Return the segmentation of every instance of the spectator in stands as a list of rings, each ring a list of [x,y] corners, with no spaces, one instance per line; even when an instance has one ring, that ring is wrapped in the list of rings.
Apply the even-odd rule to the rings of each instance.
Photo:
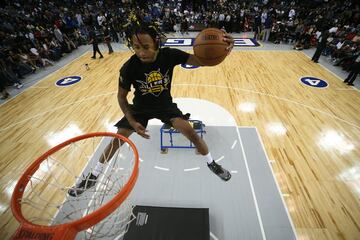
[[[110,30],[109,27],[105,26],[103,27],[104,35],[104,41],[106,44],[108,48],[109,54],[112,54],[114,52],[112,47],[111,44]]]
[[[54,58],[56,58],[53,60],[55,60],[59,59],[62,55],[62,51],[61,46],[58,42],[55,37],[52,37],[52,39],[49,43],[49,48],[52,53]]]
[[[23,79],[24,78],[23,76],[27,74],[35,71],[35,69],[33,69],[28,65],[21,62],[18,55],[12,51],[9,51],[8,54],[6,61],[8,62],[11,68],[16,74],[19,79]]]
[[[63,39],[63,35],[59,28],[58,29],[57,25],[54,25],[54,34],[59,43],[62,44],[64,40]]]
[[[230,13],[227,13],[225,19],[224,24],[226,25],[224,25],[226,32],[231,33],[232,31],[232,17]]]
[[[259,36],[261,32],[261,18],[259,13],[257,11],[255,16],[253,28],[254,30],[254,39],[259,40]]]
[[[77,12],[75,16],[77,21],[77,26],[80,28],[83,24],[84,26],[84,24],[81,12]]]
[[[52,66],[54,65],[53,62],[52,62],[48,59],[44,57],[44,58],[41,56],[37,48],[33,47],[32,48],[31,46],[30,51],[33,56],[35,60],[35,61],[39,61],[44,68],[46,65],[50,65]],[[40,47],[37,43],[36,47],[37,47],[41,48]]]
[[[350,50],[341,58],[336,60],[338,61],[333,65],[336,66],[343,66],[341,67],[345,70],[350,70],[352,64],[360,53],[360,42],[354,43],[353,41],[351,45],[352,46],[348,49]]]
[[[64,42],[66,44],[67,50],[68,48],[70,52],[75,49],[77,48],[77,46],[72,39],[67,36],[67,34],[63,34]]]
[[[24,53],[23,52],[21,48],[18,49],[18,54],[19,58],[22,63],[30,65],[34,71],[38,68],[35,61],[31,58],[30,57],[28,54]]]
[[[268,14],[265,20],[264,25],[264,31],[262,41],[264,42],[268,42],[269,39],[272,26],[272,19],[271,15]]]
[[[100,12],[98,16],[97,17],[97,22],[100,27],[101,27],[106,20],[106,18],[103,13],[104,12]]]
[[[0,59],[0,78],[5,80],[5,82],[10,84],[19,89],[23,87],[22,83],[20,81],[9,65],[3,60],[5,59]]]
[[[218,24],[220,25],[218,25],[220,29],[223,28],[224,28],[225,22],[225,14],[222,12],[221,12],[218,17]]]
[[[189,23],[186,17],[183,17],[181,23],[181,34],[189,34],[188,31],[189,27]]]
[[[0,91],[1,95],[2,95],[0,99],[3,100],[7,99],[10,95],[6,90],[7,83],[5,78],[3,78],[3,77],[0,73]]]

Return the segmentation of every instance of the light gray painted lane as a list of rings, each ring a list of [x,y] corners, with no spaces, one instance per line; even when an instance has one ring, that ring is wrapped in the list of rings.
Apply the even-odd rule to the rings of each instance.
[[[260,139],[255,128],[239,128],[240,135],[243,140],[243,143],[246,155],[249,160],[248,163],[252,178],[260,212],[261,212],[262,220],[267,240],[287,239],[289,240],[296,239],[296,235],[281,197],[270,166],[267,157],[265,153]]]

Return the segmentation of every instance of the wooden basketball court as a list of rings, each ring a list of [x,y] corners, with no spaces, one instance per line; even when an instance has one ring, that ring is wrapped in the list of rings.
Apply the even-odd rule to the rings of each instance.
[[[174,70],[172,93],[174,98],[196,98],[209,101],[221,106],[231,113],[236,120],[238,126],[253,126],[258,129],[297,233],[298,239],[359,239],[360,227],[360,93],[343,84],[339,78],[319,65],[312,62],[302,52],[288,51],[234,51],[220,66],[199,68],[187,71],[179,66]],[[9,204],[13,188],[24,169],[41,154],[58,143],[76,135],[99,131],[109,131],[111,127],[122,115],[117,102],[117,92],[119,69],[132,53],[118,52],[101,60],[90,61],[90,52],[84,55],[44,79],[15,98],[0,106],[0,163],[0,185],[1,189],[0,202],[0,239],[8,239],[19,225],[12,215]],[[299,79],[304,76],[313,76],[327,81],[329,87],[321,89],[309,87],[301,83]],[[58,87],[54,83],[64,76],[83,76],[81,81],[68,87]],[[89,63],[90,70],[86,70],[84,63]]]

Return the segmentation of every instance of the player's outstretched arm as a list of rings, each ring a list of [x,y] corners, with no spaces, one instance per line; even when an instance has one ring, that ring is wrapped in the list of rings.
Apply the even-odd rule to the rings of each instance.
[[[119,87],[118,94],[118,101],[121,109],[128,121],[131,126],[133,127],[137,134],[147,139],[151,138],[150,137],[146,132],[147,132],[146,128],[143,126],[138,122],[137,122],[133,116],[129,107],[129,104],[127,100],[128,90],[125,89],[121,87]]]
[[[121,87],[119,87],[118,92],[118,102],[122,111],[129,122],[131,121],[135,121],[130,110],[128,100],[127,101],[128,90],[125,89]]]

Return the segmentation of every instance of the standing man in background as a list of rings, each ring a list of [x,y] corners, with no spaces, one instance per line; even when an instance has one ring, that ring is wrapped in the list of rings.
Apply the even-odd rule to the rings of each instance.
[[[90,39],[89,44],[92,44],[93,46],[93,56],[90,58],[96,59],[96,53],[98,52],[100,54],[100,58],[103,58],[103,56],[99,49],[98,44],[98,42],[96,34],[94,30],[91,30],[89,34]]]
[[[320,57],[323,50],[325,49],[327,40],[329,33],[327,30],[323,30],[320,36],[319,37],[318,41],[317,48],[312,58],[312,61],[316,63],[318,63],[318,61]]]
[[[347,83],[347,85],[352,86],[354,86],[353,82],[356,80],[358,73],[359,75],[360,67],[360,55],[358,55],[354,62],[351,66],[350,68],[350,72],[348,76],[344,81],[344,83]]]

